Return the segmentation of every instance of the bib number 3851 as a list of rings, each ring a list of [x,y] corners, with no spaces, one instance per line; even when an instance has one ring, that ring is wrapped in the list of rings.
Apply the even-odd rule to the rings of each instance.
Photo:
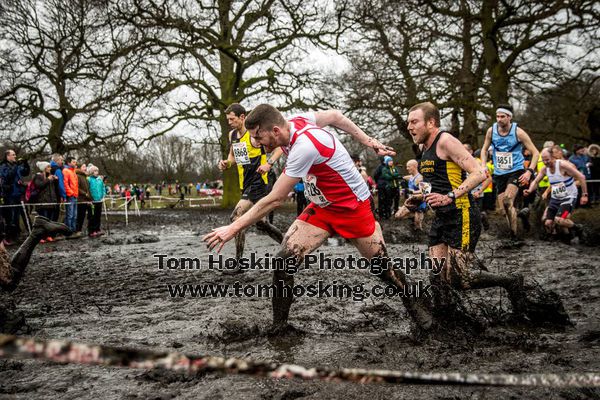
[[[303,179],[305,187],[304,193],[306,198],[311,202],[321,207],[325,207],[331,203],[317,186],[317,177],[313,175],[308,175]]]
[[[509,152],[497,152],[496,154],[496,158],[497,168],[503,170],[509,170],[513,168],[513,154]]]

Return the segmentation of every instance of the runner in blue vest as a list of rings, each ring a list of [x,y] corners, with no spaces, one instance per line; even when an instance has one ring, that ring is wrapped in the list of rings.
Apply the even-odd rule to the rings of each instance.
[[[523,146],[531,152],[532,156],[531,165],[537,165],[539,153],[529,136],[524,130],[518,127],[516,123],[512,122],[513,110],[510,105],[502,104],[496,110],[496,122],[487,131],[481,153],[481,164],[486,168],[488,149],[491,144],[494,169],[493,181],[498,193],[498,201],[504,211],[513,237],[517,237],[517,211],[514,204],[520,187],[527,188],[534,175],[534,170],[530,168],[524,168]]]
[[[417,160],[412,159],[407,162],[406,167],[409,174],[403,178],[408,181],[408,187],[409,195],[403,206],[395,213],[394,217],[397,219],[402,219],[408,217],[412,214],[414,215],[414,228],[418,231],[423,231],[422,222],[424,218],[424,215],[427,210],[427,203],[422,200],[422,195],[421,186],[423,179],[422,175],[418,171],[419,166]]]

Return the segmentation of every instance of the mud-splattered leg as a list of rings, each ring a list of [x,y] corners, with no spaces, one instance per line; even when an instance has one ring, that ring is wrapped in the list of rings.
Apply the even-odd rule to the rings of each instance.
[[[474,263],[474,254],[471,252],[448,248],[449,261],[446,265],[446,270],[443,276],[444,281],[457,290],[480,289],[494,287],[503,287],[507,292],[510,300],[516,313],[524,313],[525,303],[523,288],[523,276],[520,274],[495,274],[479,270],[474,272],[471,267]]]
[[[276,227],[270,223],[265,220],[261,220],[256,223],[256,226],[258,230],[266,234],[278,243],[282,243],[283,239],[283,233]]]
[[[302,262],[305,255],[315,250],[330,236],[329,232],[300,220],[295,220],[286,233],[283,239],[280,251],[278,252],[277,257],[286,258],[294,258],[297,266]],[[273,277],[273,283],[276,288],[276,295],[272,298],[273,316],[273,329],[274,333],[283,332],[287,326],[287,322],[289,315],[289,311],[293,301],[293,292],[285,287],[291,288],[294,284],[294,280],[293,275],[288,274],[282,270],[275,270]]]
[[[232,213],[230,217],[230,221],[233,222],[239,218],[250,209],[253,205],[252,201],[241,199],[237,204]],[[235,237],[236,257],[237,261],[242,258],[245,244],[245,230],[241,230]]]
[[[0,243],[0,287],[5,290],[10,292],[15,290],[23,276],[32,254],[37,244],[44,238],[54,233],[67,234],[72,233],[67,226],[61,223],[51,221],[43,217],[37,216],[31,232],[27,238],[15,253],[12,258],[8,262],[8,254],[5,248]]]
[[[371,236],[363,238],[353,239],[351,241],[357,248],[362,256],[372,260],[378,258],[380,259],[383,267],[381,272],[377,275],[387,283],[402,289],[411,284],[407,276],[400,270],[394,270],[391,264],[387,251],[379,223],[376,223],[376,228],[374,232]],[[402,297],[402,300],[410,316],[420,328],[426,329],[430,329],[433,323],[433,320],[428,299],[424,298]]]
[[[517,210],[515,206],[515,200],[518,193],[518,187],[513,184],[508,184],[505,192],[499,195],[499,200],[505,213],[511,233],[516,237],[517,235]]]

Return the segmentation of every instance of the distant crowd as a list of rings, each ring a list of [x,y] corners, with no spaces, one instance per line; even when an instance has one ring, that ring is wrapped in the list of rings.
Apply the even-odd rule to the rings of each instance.
[[[152,191],[159,196],[177,196],[181,199],[194,193],[198,196],[222,196],[222,181],[208,181],[193,183],[171,183],[163,182],[155,184],[126,184],[122,183],[108,184],[105,176],[101,175],[98,167],[90,163],[81,163],[74,157],[54,154],[49,161],[37,161],[33,170],[28,160],[19,158],[14,150],[7,150],[0,165],[0,197],[2,201],[0,211],[0,233],[3,245],[11,245],[17,242],[22,232],[30,223],[30,214],[34,212],[53,221],[58,221],[61,216],[61,204],[64,205],[64,216],[62,221],[75,233],[67,238],[79,238],[86,234],[92,238],[102,236],[101,221],[103,210],[103,201],[106,196],[116,196],[126,199],[128,208],[134,198],[143,208]],[[45,238],[41,243],[64,239],[63,236]]]

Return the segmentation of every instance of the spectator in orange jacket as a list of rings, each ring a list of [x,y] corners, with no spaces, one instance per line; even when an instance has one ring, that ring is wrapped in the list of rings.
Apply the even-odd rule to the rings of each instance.
[[[77,160],[73,157],[70,156],[66,158],[66,164],[64,170],[63,168],[64,183],[67,199],[66,209],[65,224],[74,232],[76,231],[77,217],[77,200],[79,192],[78,183],[78,179],[75,170],[77,166]],[[70,237],[76,236],[74,234]]]

